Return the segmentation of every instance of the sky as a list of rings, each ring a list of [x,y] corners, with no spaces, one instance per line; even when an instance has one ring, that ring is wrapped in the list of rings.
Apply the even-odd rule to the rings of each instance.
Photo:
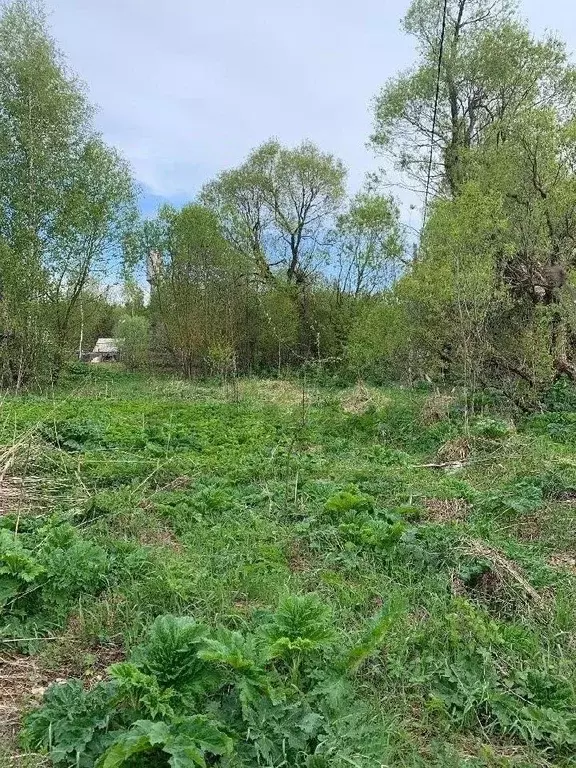
[[[143,191],[141,209],[148,215],[164,200],[178,205],[193,198],[204,182],[222,170],[239,164],[251,149],[273,136],[289,146],[308,138],[343,160],[349,169],[349,188],[358,189],[366,172],[377,169],[378,162],[366,145],[372,126],[371,101],[387,78],[411,63],[415,52],[398,26],[410,0],[144,0],[48,0],[53,33],[72,68],[87,85],[91,101],[98,106],[96,122],[108,142],[116,146],[128,160]],[[552,28],[566,40],[571,51],[576,51],[576,14],[572,0],[523,0],[520,11],[536,34]]]

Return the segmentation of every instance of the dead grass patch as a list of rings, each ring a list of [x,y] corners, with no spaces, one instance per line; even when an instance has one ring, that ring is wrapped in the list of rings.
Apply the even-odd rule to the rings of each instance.
[[[182,552],[183,548],[181,543],[170,529],[163,527],[155,529],[152,528],[141,531],[138,537],[139,543],[146,546],[156,546],[169,548],[174,552]]]
[[[507,558],[502,552],[480,540],[470,539],[465,542],[464,554],[487,564],[484,570],[465,582],[456,575],[452,580],[452,588],[454,593],[472,598],[482,603],[496,613],[505,615],[516,614],[534,608],[545,609],[545,597],[538,593],[529,582],[520,567]]]
[[[421,502],[425,510],[425,518],[430,521],[442,523],[460,521],[466,519],[470,511],[470,506],[466,500],[461,498],[451,499],[423,498]]]
[[[313,554],[303,542],[298,540],[292,540],[288,546],[287,559],[288,565],[292,573],[304,573],[310,571],[312,567]]]
[[[570,572],[572,575],[576,575],[576,557],[563,553],[559,553],[551,556],[548,560],[548,564],[558,569]]]
[[[472,448],[470,439],[462,436],[447,440],[438,450],[436,459],[440,462],[464,462],[469,458]]]
[[[239,380],[238,387],[239,393],[242,397],[246,396],[253,397],[258,400],[282,406],[293,407],[303,403],[308,404],[315,393],[308,387],[303,387],[289,380],[277,379],[262,379],[257,381],[249,379]]]
[[[453,394],[444,394],[439,392],[435,392],[426,398],[422,407],[421,415],[421,419],[424,425],[428,426],[444,419],[448,417],[450,410],[457,400]]]
[[[34,704],[39,702],[46,687],[57,678],[51,677],[40,667],[36,660],[28,656],[17,654],[2,655],[0,657],[0,743],[4,746],[10,748],[14,743],[21,724],[21,719],[23,712]]]
[[[363,381],[359,381],[352,389],[347,390],[341,395],[340,400],[341,407],[346,413],[354,415],[362,415],[372,408],[381,408],[390,402],[390,398],[385,395],[375,388],[367,386]]]
[[[30,478],[26,479],[21,477],[6,476],[0,480],[0,516],[12,514],[28,514],[36,510],[41,509],[40,501],[37,496],[38,484],[33,482]]]
[[[180,490],[185,489],[191,486],[193,482],[193,479],[187,475],[183,475],[175,478],[164,485],[158,488],[157,488],[156,492],[160,492]]]

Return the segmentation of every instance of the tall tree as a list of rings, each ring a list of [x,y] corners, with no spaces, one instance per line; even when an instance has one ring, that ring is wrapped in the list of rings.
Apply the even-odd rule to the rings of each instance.
[[[254,153],[253,158],[258,160],[262,168],[261,187],[265,203],[273,217],[276,230],[285,249],[285,255],[281,254],[287,280],[300,285],[306,282],[325,233],[344,199],[346,171],[342,163],[331,155],[321,152],[312,142],[305,142],[295,149],[282,148],[277,141],[270,141],[263,145]]]
[[[326,236],[334,224],[334,219],[344,199],[346,172],[342,163],[331,155],[321,152],[312,142],[305,142],[293,149],[282,147],[278,141],[270,140],[254,150],[238,169],[227,171],[205,186],[200,199],[217,214],[222,224],[225,235],[238,251],[249,257],[257,278],[280,296],[274,283],[285,283],[292,296],[299,318],[300,353],[306,355],[311,350],[317,330],[311,314],[309,296],[310,285],[320,259],[325,258],[327,247]]]
[[[415,39],[418,55],[417,64],[388,82],[375,100],[375,127],[371,142],[376,150],[393,159],[417,190],[422,191],[427,179],[430,147],[433,149],[431,182],[433,191],[455,195],[466,176],[467,151],[490,140],[498,144],[507,138],[505,125],[536,106],[550,108],[560,113],[571,109],[575,102],[575,69],[569,62],[564,44],[552,36],[540,41],[535,39],[514,14],[515,4],[509,0],[495,0],[489,4],[481,0],[448,0],[434,136],[432,132],[436,102],[436,90],[444,0],[413,0],[403,23],[404,30]]]
[[[327,231],[344,198],[344,184],[346,172],[341,162],[329,154],[323,153],[311,142],[306,142],[293,149],[282,147],[278,141],[270,140],[254,150],[239,168],[224,172],[202,189],[201,201],[217,213],[223,225],[225,234],[238,250],[252,257],[257,274],[267,280],[282,270],[289,283],[303,283],[307,278],[323,234]]]
[[[236,169],[224,171],[214,180],[206,184],[203,188],[200,197],[202,203],[217,213],[227,238],[239,252],[243,253],[252,260],[255,274],[259,278],[267,282],[272,276],[271,266],[266,253],[266,237],[269,232],[272,216],[266,202],[262,187],[262,170],[255,157],[251,156],[243,165]]]
[[[212,211],[198,204],[190,204],[178,211],[166,205],[160,212],[154,230],[161,235],[157,243],[159,256],[152,279],[151,314],[158,342],[167,349],[174,365],[186,375],[207,370],[212,359],[225,354],[234,355],[246,333],[244,305],[246,274],[245,258],[236,252],[224,237],[218,220]]]
[[[82,86],[70,72],[50,35],[42,6],[32,0],[14,0],[3,7],[0,17],[0,236],[11,254],[12,266],[27,276],[25,297],[19,288],[19,309],[9,316],[4,312],[4,334],[20,345],[21,372],[25,359],[36,356],[29,347],[30,336],[22,333],[32,312],[43,333],[35,341],[45,352],[52,348],[52,359],[59,368],[73,310],[97,260],[110,256],[132,203],[132,185],[128,170],[116,153],[106,147],[92,127],[92,113]],[[9,360],[3,371],[13,369]],[[1,278],[8,284],[5,271]]]

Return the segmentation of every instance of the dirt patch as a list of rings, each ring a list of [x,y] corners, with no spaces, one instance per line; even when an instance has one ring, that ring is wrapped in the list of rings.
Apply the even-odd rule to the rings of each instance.
[[[548,560],[549,565],[550,565],[561,570],[567,571],[576,576],[576,557],[563,553],[552,555]]]
[[[570,490],[564,490],[560,492],[554,496],[554,500],[565,503],[570,504],[576,504],[576,490],[568,489]]]
[[[310,571],[312,567],[312,562],[313,554],[302,541],[294,540],[288,545],[287,559],[288,565],[292,573],[304,573]]]
[[[156,492],[160,492],[180,490],[187,488],[191,486],[193,482],[192,478],[186,475],[184,475],[175,478],[171,481],[161,487],[157,488]]]
[[[27,656],[16,654],[0,655],[0,743],[9,748],[14,745],[21,723],[22,713],[40,701],[46,686],[58,679],[49,675],[39,667],[37,661]]]
[[[108,666],[123,659],[125,652],[117,645],[99,645],[81,649],[74,643],[67,643],[55,652],[52,663],[42,662],[39,658],[18,654],[0,654],[0,744],[10,751],[16,748],[17,736],[22,724],[22,717],[28,711],[41,703],[44,692],[49,685],[74,677],[82,679],[88,687],[103,679]]]
[[[157,546],[169,548],[174,552],[182,552],[183,548],[181,543],[170,529],[166,528],[161,528],[157,529],[149,529],[142,531],[138,537],[139,543],[146,546]]]
[[[465,580],[455,575],[452,580],[452,589],[455,594],[465,596],[476,600],[498,615],[515,615],[535,607],[542,610],[546,608],[546,596],[538,593],[528,581],[520,567],[508,558],[500,551],[479,540],[469,539],[465,544],[464,553],[484,566],[472,576]]]
[[[466,519],[470,512],[470,506],[466,500],[460,498],[454,499],[447,499],[425,498],[421,502],[425,510],[425,519],[435,522],[443,523],[460,521]]]

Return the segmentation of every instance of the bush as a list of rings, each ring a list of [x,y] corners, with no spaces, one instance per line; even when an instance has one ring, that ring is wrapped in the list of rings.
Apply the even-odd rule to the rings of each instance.
[[[395,614],[382,615],[362,638],[359,646],[338,655],[332,643],[334,629],[329,612],[316,595],[286,596],[259,631],[244,633],[202,625],[188,617],[160,616],[151,626],[145,641],[128,661],[109,666],[107,679],[86,691],[77,679],[48,687],[42,706],[27,717],[22,737],[27,748],[48,753],[54,765],[111,768],[125,764],[141,766],[169,764],[183,768],[213,764],[226,755],[236,766],[285,765],[300,767],[355,764],[333,726],[354,706],[350,687],[346,681],[348,670],[352,671],[379,646]],[[339,753],[338,762],[329,759]]]
[[[119,347],[122,361],[129,370],[140,370],[146,368],[149,362],[150,332],[149,323],[146,317],[136,315],[124,315],[119,321],[114,334],[119,341]]]
[[[547,410],[553,412],[576,412],[576,388],[573,383],[565,376],[561,376],[546,393],[543,399],[543,403]]]
[[[91,541],[81,538],[72,525],[51,522],[28,532],[20,530],[18,534],[0,527],[0,614],[5,621],[2,634],[10,636],[12,626],[21,627],[30,622],[37,630],[43,625],[53,625],[62,621],[76,600],[83,595],[96,595],[106,586],[111,566],[110,558],[103,548]]]

